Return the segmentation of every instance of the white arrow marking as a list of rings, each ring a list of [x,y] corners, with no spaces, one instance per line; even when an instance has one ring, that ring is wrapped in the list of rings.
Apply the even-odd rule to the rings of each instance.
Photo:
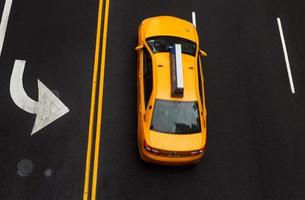
[[[5,3],[2,15],[0,27],[0,56],[1,56],[3,44],[5,36],[7,26],[10,13],[12,2],[12,0],[6,0]]]
[[[26,62],[22,60],[15,60],[15,62],[12,73],[10,81],[10,93],[13,100],[16,105],[27,112],[34,114],[36,114],[36,119],[32,131],[31,135],[32,135],[48,125],[68,112],[70,110],[38,79],[38,102],[31,99],[26,93],[23,86],[23,74]]]
[[[24,89],[23,84],[23,74],[25,66],[25,61],[17,60],[16,59],[14,66],[10,81],[10,93],[13,100],[18,107],[32,114],[38,113],[37,112],[38,103],[30,98],[29,98]]]

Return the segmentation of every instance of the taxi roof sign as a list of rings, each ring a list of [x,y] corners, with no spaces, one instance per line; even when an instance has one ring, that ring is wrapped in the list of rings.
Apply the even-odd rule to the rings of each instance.
[[[182,56],[182,49],[181,44],[174,44],[170,51],[170,57],[171,77],[171,95],[175,97],[183,97],[184,89],[183,75]]]

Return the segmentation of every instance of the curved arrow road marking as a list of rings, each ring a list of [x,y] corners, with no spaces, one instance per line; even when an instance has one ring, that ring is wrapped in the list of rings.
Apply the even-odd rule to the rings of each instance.
[[[10,81],[10,93],[13,100],[16,105],[23,110],[32,114],[36,114],[36,118],[31,134],[32,135],[48,125],[68,112],[70,111],[38,78],[38,102],[31,99],[26,93],[23,86],[23,74],[26,62],[22,60],[15,60],[15,62],[12,73]]]

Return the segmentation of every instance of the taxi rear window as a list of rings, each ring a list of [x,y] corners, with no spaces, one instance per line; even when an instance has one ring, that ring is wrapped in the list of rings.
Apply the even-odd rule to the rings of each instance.
[[[156,99],[150,129],[156,131],[166,133],[180,134],[184,134],[199,133],[201,130],[199,110],[197,101],[187,101],[189,102],[181,101],[172,101],[166,100]]]
[[[177,37],[167,36],[160,36],[156,37],[151,37],[145,40],[153,53],[165,52],[169,52],[171,48],[172,48],[174,44],[181,44],[182,48],[182,53],[187,54],[194,56],[196,55],[196,44],[193,42],[189,40]]]

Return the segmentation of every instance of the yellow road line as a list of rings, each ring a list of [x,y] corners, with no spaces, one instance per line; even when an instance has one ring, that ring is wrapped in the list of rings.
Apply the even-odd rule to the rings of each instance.
[[[101,62],[100,81],[99,90],[98,107],[97,120],[96,135],[95,144],[94,161],[92,189],[91,196],[91,200],[95,200],[96,199],[96,195],[97,179],[98,173],[99,155],[101,131],[102,112],[103,98],[104,81],[105,61],[106,53],[107,35],[108,25],[109,5],[109,1],[111,0],[106,0],[104,21],[103,34],[102,52]]]
[[[96,39],[95,54],[94,62],[93,77],[92,84],[91,99],[90,116],[89,123],[88,140],[86,158],[86,165],[85,174],[84,187],[83,200],[88,200],[89,182],[91,161],[92,141],[93,130],[95,109],[96,89],[97,81],[97,77],[100,49],[100,38],[101,28],[102,14],[103,0],[99,0],[98,16],[97,25]]]

